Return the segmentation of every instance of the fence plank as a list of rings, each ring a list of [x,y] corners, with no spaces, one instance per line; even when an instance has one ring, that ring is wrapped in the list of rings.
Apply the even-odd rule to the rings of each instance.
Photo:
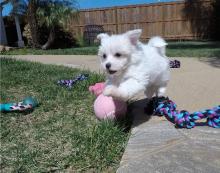
[[[96,9],[82,10],[79,12],[79,16],[78,20],[73,19],[69,22],[68,29],[75,34],[83,34],[84,28],[85,25],[92,24],[103,25],[104,29],[110,33],[116,34],[117,33],[122,33],[132,29],[139,28],[143,30],[141,39],[145,40],[155,35],[159,35],[167,39],[194,39],[209,38],[209,33],[206,33],[209,26],[211,15],[212,6],[213,0],[193,1],[195,3],[190,4],[185,1],[152,4],[136,5]],[[204,28],[202,30],[198,28]]]

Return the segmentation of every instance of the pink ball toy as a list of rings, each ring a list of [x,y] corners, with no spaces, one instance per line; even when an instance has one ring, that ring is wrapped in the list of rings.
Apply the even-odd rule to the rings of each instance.
[[[103,91],[105,87],[105,83],[103,82],[99,83],[97,83],[94,85],[89,86],[89,91],[97,96],[101,94]]]
[[[94,103],[94,109],[96,117],[100,120],[107,119],[112,119],[110,120],[117,119],[121,118],[125,116],[127,110],[127,106],[125,102],[118,100],[114,99],[111,97],[104,96],[103,94],[100,94],[96,99]]]

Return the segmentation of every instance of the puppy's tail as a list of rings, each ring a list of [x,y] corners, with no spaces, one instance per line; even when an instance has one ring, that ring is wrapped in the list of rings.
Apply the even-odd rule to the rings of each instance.
[[[152,47],[155,47],[159,54],[162,54],[160,55],[165,56],[166,51],[165,53],[165,51],[167,43],[166,43],[164,39],[158,36],[154,37],[153,37],[149,40],[148,45]]]

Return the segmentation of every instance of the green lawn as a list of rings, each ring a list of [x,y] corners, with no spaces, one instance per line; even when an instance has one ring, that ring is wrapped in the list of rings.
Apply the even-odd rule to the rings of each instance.
[[[167,56],[174,57],[220,57],[220,42],[200,42],[186,41],[184,42],[167,42],[169,43],[167,49]],[[32,54],[38,55],[47,54],[60,55],[58,54],[65,55],[96,55],[97,53],[98,48],[97,46],[94,46],[90,47],[75,48],[63,49],[54,49],[50,50],[30,49],[29,48],[13,50],[8,52],[4,52],[3,54],[17,55],[17,54],[21,55]]]
[[[219,57],[220,59],[220,42],[191,42],[187,41],[189,42],[168,42],[167,51],[167,56],[172,57]]]
[[[26,55],[30,54],[35,55],[44,55],[42,54],[49,55],[93,55],[97,54],[97,51],[98,47],[96,46],[93,46],[89,47],[74,48],[58,49],[52,49],[48,50],[36,49],[27,48],[19,49],[12,50],[7,52],[3,52],[2,54],[9,55]]]
[[[59,66],[47,65],[43,65],[39,63],[34,63],[1,58],[1,76],[0,83],[1,87],[0,96],[0,102],[20,101],[27,96],[33,96],[38,99],[40,104],[32,113],[1,113],[1,125],[0,129],[1,133],[1,172],[82,172],[115,172],[118,166],[129,136],[125,129],[129,127],[128,121],[117,123],[109,121],[101,122],[96,119],[93,112],[93,104],[95,97],[88,92],[88,86],[95,83],[103,80],[103,76],[94,73],[90,73],[89,79],[78,83],[71,90],[57,85],[56,82],[60,79],[69,79],[81,72],[75,69]]]

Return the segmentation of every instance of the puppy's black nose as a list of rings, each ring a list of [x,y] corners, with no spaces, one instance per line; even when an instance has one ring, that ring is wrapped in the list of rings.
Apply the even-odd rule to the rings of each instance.
[[[107,63],[106,66],[107,69],[110,69],[111,65],[110,63]]]

